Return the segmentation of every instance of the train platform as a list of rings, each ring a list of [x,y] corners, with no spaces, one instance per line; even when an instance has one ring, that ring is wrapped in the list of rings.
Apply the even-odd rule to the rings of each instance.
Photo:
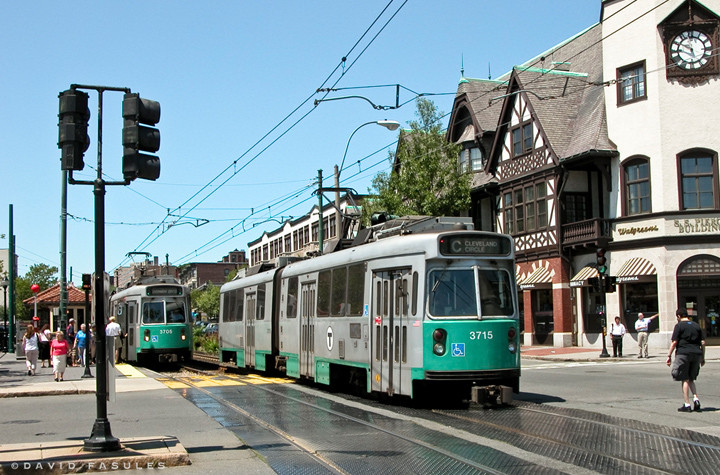
[[[85,367],[67,367],[63,381],[56,382],[51,368],[38,368],[34,376],[28,375],[24,358],[19,359],[13,354],[0,354],[0,399],[4,408],[0,415],[0,426],[6,429],[0,432],[0,474],[105,472],[141,473],[172,467],[173,473],[232,473],[238,470],[251,474],[275,473],[262,459],[232,433],[162,383],[129,365],[117,365],[115,372],[115,402],[107,402],[107,408],[113,436],[119,439],[121,450],[108,452],[90,452],[84,450],[84,442],[90,435],[96,415],[96,378],[83,378]],[[95,376],[95,367],[91,366],[90,373]]]

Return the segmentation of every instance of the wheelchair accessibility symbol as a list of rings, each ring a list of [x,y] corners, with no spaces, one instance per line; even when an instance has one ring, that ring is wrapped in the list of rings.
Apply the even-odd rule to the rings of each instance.
[[[159,342],[159,336],[155,335],[154,334],[151,338],[151,342],[155,343]]]
[[[451,355],[454,357],[464,357],[465,355],[465,344],[463,343],[452,343],[451,346]]]

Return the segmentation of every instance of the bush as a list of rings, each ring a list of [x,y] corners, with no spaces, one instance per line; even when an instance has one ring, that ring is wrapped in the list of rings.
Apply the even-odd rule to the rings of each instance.
[[[216,334],[210,335],[206,335],[202,333],[202,329],[196,329],[193,333],[194,341],[193,339],[195,351],[203,352],[209,354],[213,355],[217,355],[219,346],[217,336]]]

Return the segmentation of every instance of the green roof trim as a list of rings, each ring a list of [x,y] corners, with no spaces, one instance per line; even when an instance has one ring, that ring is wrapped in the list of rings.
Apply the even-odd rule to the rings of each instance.
[[[564,71],[556,69],[545,69],[541,68],[529,67],[516,66],[515,69],[525,72],[535,72],[541,74],[550,74],[562,76],[575,77],[588,77],[588,73],[580,73],[576,72]]]

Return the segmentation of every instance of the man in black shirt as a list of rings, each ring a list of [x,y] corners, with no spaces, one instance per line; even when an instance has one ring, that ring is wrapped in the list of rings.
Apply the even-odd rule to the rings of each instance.
[[[695,381],[699,373],[700,367],[704,365],[705,343],[703,332],[698,324],[690,320],[685,309],[681,308],[676,311],[678,322],[675,327],[671,339],[672,343],[668,354],[667,365],[671,365],[673,351],[676,351],[676,359],[671,371],[674,381],[682,381],[682,388],[684,400],[684,405],[677,410],[683,412],[700,411],[701,407],[695,385]],[[691,407],[690,396],[691,392],[693,396],[693,404]]]

